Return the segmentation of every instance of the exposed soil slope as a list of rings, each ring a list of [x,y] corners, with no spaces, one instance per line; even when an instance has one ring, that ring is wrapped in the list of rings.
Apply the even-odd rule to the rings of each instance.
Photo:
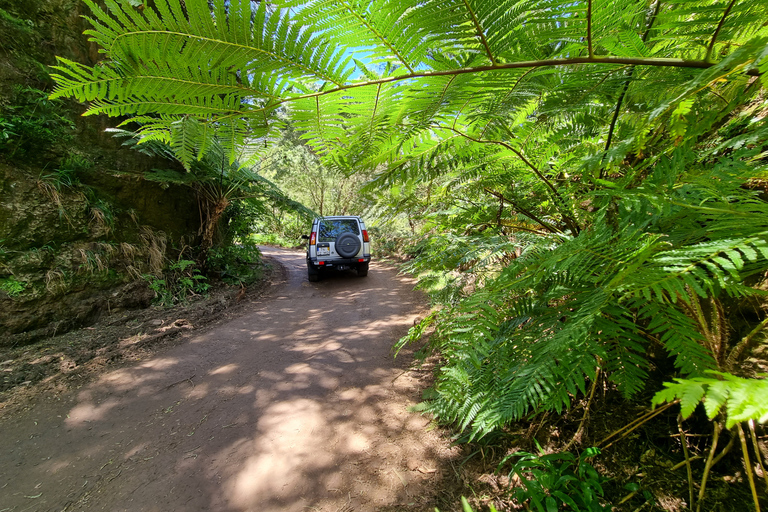
[[[412,291],[413,281],[382,265],[373,263],[369,277],[360,279],[352,272],[309,284],[302,253],[265,248],[265,254],[279,259],[287,268],[286,278],[260,299],[245,299],[248,308],[240,315],[131,365],[107,371],[83,386],[41,396],[25,408],[7,406],[0,424],[0,510],[99,510],[164,511],[181,510],[254,511],[427,510],[433,502],[432,493],[456,454],[436,432],[426,430],[428,420],[405,410],[420,398],[422,373],[409,371],[407,355],[393,360],[391,347],[425,309],[422,296]]]

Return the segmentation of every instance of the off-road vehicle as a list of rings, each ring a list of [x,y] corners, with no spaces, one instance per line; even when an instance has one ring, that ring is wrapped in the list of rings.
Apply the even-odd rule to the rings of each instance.
[[[308,280],[312,282],[318,281],[322,273],[333,270],[337,271],[351,269],[355,269],[359,277],[367,276],[371,257],[369,239],[365,224],[359,216],[327,216],[314,219],[312,225],[310,235],[302,235],[302,239],[307,240],[307,251],[306,256],[308,275]]]

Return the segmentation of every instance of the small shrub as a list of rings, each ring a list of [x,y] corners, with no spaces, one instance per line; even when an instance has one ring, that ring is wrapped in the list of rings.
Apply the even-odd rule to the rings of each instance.
[[[67,117],[60,101],[56,100],[49,100],[47,92],[27,86],[17,86],[8,104],[0,108],[0,156],[5,152],[7,159],[23,156],[41,155],[54,145],[66,143],[72,139],[72,133],[75,127],[73,121]]]
[[[0,279],[0,291],[5,292],[8,296],[13,298],[19,296],[26,289],[26,285],[22,282],[18,281],[13,275],[9,277]]]
[[[218,273],[224,282],[231,284],[248,284],[254,282],[262,276],[261,259],[261,253],[253,240],[249,238],[240,243],[221,247],[213,247],[208,254],[207,264],[210,270]]]
[[[75,154],[67,154],[61,161],[51,177],[55,178],[62,186],[71,187],[78,185],[80,181],[79,175],[91,169],[92,163],[85,157]]]
[[[204,294],[210,287],[206,277],[200,273],[199,269],[194,267],[195,261],[182,259],[169,265],[163,277],[147,274],[142,276],[147,282],[149,286],[155,293],[154,303],[159,306],[171,306],[177,304],[184,304],[192,297]]]
[[[510,477],[517,474],[522,486],[513,490],[513,498],[536,512],[553,512],[561,510],[571,510],[577,512],[606,512],[612,507],[600,503],[603,493],[602,484],[608,479],[601,476],[586,460],[599,454],[599,448],[588,448],[578,457],[569,452],[544,454],[539,446],[539,454],[524,452],[518,452],[508,456],[500,463],[499,468],[513,458],[519,458],[509,473]]]

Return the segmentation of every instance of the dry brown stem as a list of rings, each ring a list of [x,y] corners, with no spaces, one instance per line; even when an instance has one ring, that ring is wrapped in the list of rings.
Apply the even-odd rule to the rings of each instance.
[[[694,488],[692,471],[689,452],[685,435],[682,423],[682,416],[678,413],[677,419],[677,423],[680,434],[680,438],[685,459],[685,463],[687,471],[689,494],[689,509],[693,509],[694,503]]]
[[[616,442],[641,426],[651,419],[665,411],[674,405],[678,404],[680,400],[676,400],[644,414],[639,418],[619,429],[602,440],[602,441],[596,445],[604,450],[606,449]],[[618,435],[621,437],[604,446],[602,445],[608,441]]]
[[[747,475],[755,507],[755,512],[760,512],[759,500],[753,474],[753,469],[749,457],[745,434],[740,424],[737,424],[737,428],[739,435],[743,457],[745,465],[745,471]]]
[[[758,443],[758,439],[756,433],[754,424],[754,420],[750,419],[748,423],[750,430],[750,436],[752,440],[753,446],[758,463],[761,469],[766,486],[767,491],[768,489],[768,473],[766,473],[766,469],[763,460],[763,455]]]

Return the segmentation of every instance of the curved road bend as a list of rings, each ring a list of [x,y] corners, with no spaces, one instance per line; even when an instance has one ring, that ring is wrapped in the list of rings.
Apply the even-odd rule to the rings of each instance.
[[[392,358],[391,347],[425,310],[424,299],[413,290],[413,281],[374,261],[368,278],[358,278],[352,271],[309,284],[302,253],[264,247],[264,254],[280,261],[287,269],[287,278],[254,304],[246,314],[215,326],[140,363],[107,372],[84,387],[38,401],[31,408],[0,421],[0,511],[106,510],[111,511],[315,511],[424,510],[450,454],[446,442],[425,428],[428,419],[405,411],[421,397],[417,372],[406,372],[408,357]]]

